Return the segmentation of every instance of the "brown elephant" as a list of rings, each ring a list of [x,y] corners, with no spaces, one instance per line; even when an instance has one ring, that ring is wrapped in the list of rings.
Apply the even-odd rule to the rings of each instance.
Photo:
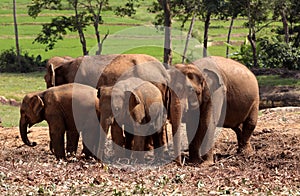
[[[99,87],[103,85],[113,85],[116,81],[125,71],[138,64],[141,64],[147,62],[158,62],[158,60],[148,55],[140,54],[113,54],[109,55],[83,56],[77,58],[65,57],[54,57],[48,60],[46,67],[47,71],[44,77],[46,82],[47,88],[64,84],[76,82],[94,87]]]
[[[46,120],[49,126],[50,138],[50,150],[53,152],[57,159],[65,158],[64,137],[66,131],[67,139],[66,151],[71,154],[76,153],[78,145],[79,131],[81,131],[83,136],[84,146],[83,152],[88,156],[94,154],[97,149],[99,130],[99,120],[98,122],[99,114],[99,101],[97,97],[97,90],[91,87],[80,84],[73,83],[51,88],[44,91],[27,94],[23,99],[20,110],[21,115],[19,124],[20,134],[24,143],[29,146],[35,146],[36,142],[30,142],[27,136],[27,127],[30,127],[39,122]]]
[[[171,125],[175,124],[175,129],[180,123],[182,115],[184,112],[189,146],[189,154],[191,162],[199,162],[204,161],[208,163],[213,162],[213,152],[212,148],[216,134],[216,127],[220,127],[230,128],[234,130],[237,136],[238,144],[238,151],[247,154],[251,153],[252,149],[250,142],[251,135],[256,126],[258,116],[259,102],[259,92],[257,80],[253,73],[243,65],[233,60],[222,57],[213,56],[207,57],[186,65],[179,64],[175,65],[175,69],[170,71],[170,75],[173,91],[171,98],[171,105],[170,109],[171,113]],[[172,118],[172,113],[177,113],[178,115]]]
[[[160,89],[150,82],[142,80],[139,78],[132,77],[124,80],[119,81],[113,86],[99,88],[98,93],[100,106],[99,107],[102,114],[100,123],[107,133],[108,126],[111,125],[114,131],[112,137],[118,146],[115,146],[115,150],[120,146],[125,146],[126,149],[130,149],[136,152],[132,155],[140,161],[144,160],[143,152],[137,152],[146,150],[147,141],[152,140],[154,145],[156,157],[161,156],[166,143],[165,133],[164,133],[163,128],[168,114],[164,108],[163,98]],[[123,136],[122,125],[125,125],[125,139]],[[118,153],[122,156],[122,152],[118,151]]]
[[[144,65],[151,65],[152,63],[156,64],[156,67],[162,66],[163,67],[157,59],[151,56],[143,54],[115,54],[111,55],[105,55],[89,56],[79,57],[75,59],[66,59],[58,58],[58,60],[54,61],[50,59],[47,64],[47,72],[45,76],[45,80],[48,88],[52,86],[75,82],[85,84],[94,87],[109,86],[113,86],[117,82],[118,78],[122,77],[125,73],[129,73],[133,67],[138,67],[138,73],[140,74],[144,69],[140,68]],[[165,91],[165,86],[162,92],[163,94]],[[114,126],[111,130],[114,132]],[[60,64],[59,60],[63,60]],[[142,66],[136,66],[141,64]],[[59,62],[57,64],[54,62]]]

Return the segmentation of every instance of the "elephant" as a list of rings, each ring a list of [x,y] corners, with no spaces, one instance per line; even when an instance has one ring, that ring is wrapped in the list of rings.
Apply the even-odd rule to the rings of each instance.
[[[158,149],[155,151],[156,157],[162,155],[163,149],[166,144],[166,141],[163,129],[167,116],[167,111],[164,107],[163,98],[160,89],[150,82],[142,80],[139,78],[132,77],[125,80],[118,81],[114,86],[102,87],[98,89],[99,105],[100,103],[99,109],[102,114],[100,123],[107,133],[108,126],[111,124],[114,131],[112,134],[113,140],[119,145],[135,151],[144,151],[146,148],[147,141],[152,139],[154,148]],[[132,156],[140,161],[143,161],[144,155],[142,152],[135,152]],[[122,125],[125,125],[125,133],[126,137],[123,137]],[[124,154],[118,150],[119,156]]]
[[[102,86],[112,86],[116,83],[118,79],[134,70],[137,70],[138,75],[145,75],[142,71],[146,71],[141,67],[145,66],[148,72],[155,67],[155,71],[157,68],[158,75],[164,75],[164,79],[168,74],[160,74],[165,71],[160,67],[163,67],[159,61],[155,58],[151,56],[143,54],[113,54],[111,55],[106,55],[88,56],[80,57],[73,59],[67,59],[59,58],[55,61],[60,63],[51,63],[55,60],[50,59],[47,64],[47,72],[44,78],[46,82],[48,88],[57,85],[74,82],[83,84],[98,88]],[[161,91],[164,95],[164,99],[167,100],[167,94],[165,95],[166,90],[166,86],[161,84],[156,83],[162,87],[160,87]],[[111,132],[115,132],[114,127],[111,128]],[[137,69],[133,69],[134,67],[138,67]],[[59,62],[58,60],[63,60]]]
[[[37,145],[36,142],[32,142],[28,139],[27,132],[27,127],[31,127],[36,124],[44,120],[48,122],[50,137],[50,149],[54,154],[57,159],[65,159],[64,135],[66,131],[67,138],[66,151],[72,154],[76,153],[78,145],[79,133],[81,130],[84,144],[83,152],[88,156],[92,156],[97,149],[99,137],[99,101],[97,97],[97,90],[91,87],[80,84],[72,83],[50,88],[46,90],[27,94],[23,99],[20,109],[20,115],[19,128],[22,141],[27,145],[32,147]]]
[[[125,71],[138,64],[142,64],[148,62],[159,62],[157,59],[151,56],[143,54],[111,54],[108,55],[82,56],[77,58],[65,57],[53,57],[49,59],[46,65],[46,69],[47,71],[44,77],[47,87],[48,88],[60,85],[74,82],[83,84],[91,86],[95,88],[99,87],[103,85],[113,85],[116,81]]]
[[[257,80],[255,76],[247,67],[236,61],[222,57],[216,56],[211,56],[200,59],[190,64],[178,64],[174,66],[174,69],[169,71],[171,83],[170,85],[172,89],[170,111],[171,114],[170,121],[172,125],[178,126],[184,116],[185,120],[189,145],[189,157],[191,162],[204,163],[213,163],[213,145],[217,132],[216,127],[221,127],[230,128],[234,130],[237,136],[238,144],[238,152],[251,155],[252,149],[250,142],[250,138],[256,126],[258,116],[259,104],[259,90]],[[179,114],[174,116],[173,114]]]

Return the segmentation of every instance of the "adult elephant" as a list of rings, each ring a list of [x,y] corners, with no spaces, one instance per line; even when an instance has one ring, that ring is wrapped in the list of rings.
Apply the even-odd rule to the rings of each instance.
[[[171,113],[178,113],[180,114],[171,118],[171,123],[176,125],[180,124],[182,115],[186,110],[185,117],[189,146],[189,157],[192,162],[204,162],[209,163],[213,162],[213,151],[212,149],[216,135],[216,127],[221,126],[233,129],[237,135],[238,145],[238,152],[242,152],[249,155],[252,151],[250,140],[251,135],[256,126],[258,116],[259,102],[259,92],[257,80],[253,73],[243,65],[233,60],[222,57],[213,56],[207,57],[186,65],[178,64],[174,69],[170,71],[171,85],[174,91],[171,97]]]
[[[132,77],[127,79],[118,81],[114,86],[99,88],[98,92],[100,112],[103,114],[100,121],[102,127],[105,127],[106,132],[109,125],[112,125],[112,129],[114,130],[113,140],[119,141],[118,146],[115,146],[115,150],[120,146],[124,146],[128,149],[136,152],[132,155],[140,161],[144,160],[144,153],[138,151],[144,151],[146,147],[146,140],[150,138],[152,139],[154,145],[156,157],[162,156],[163,149],[165,149],[166,141],[163,128],[167,118],[167,112],[164,107],[163,98],[160,89],[150,82],[134,77]],[[125,138],[123,138],[122,125],[125,125]],[[120,157],[124,154],[121,152]]]
[[[39,122],[46,120],[49,126],[50,140],[50,150],[53,152],[57,159],[65,159],[64,136],[66,131],[67,139],[66,151],[72,154],[76,153],[78,145],[79,135],[79,131],[82,131],[84,146],[83,152],[88,156],[92,156],[97,150],[97,144],[100,142],[97,140],[99,133],[99,125],[98,121],[99,115],[99,101],[97,97],[97,90],[89,86],[73,83],[75,84],[68,84],[55,87],[43,91],[27,94],[23,99],[20,110],[21,115],[19,125],[20,134],[22,139],[25,144],[32,147],[36,145],[36,143],[29,140],[27,136],[27,127],[30,127]]]
[[[158,62],[158,60],[151,56],[143,54],[113,54],[109,55],[83,56],[77,58],[63,57],[54,57],[50,59],[47,63],[46,68],[47,71],[44,77],[46,82],[47,88],[73,82],[79,83],[87,85],[94,87],[99,87],[103,85],[113,85],[120,76],[127,70],[136,65],[141,64],[148,62]]]

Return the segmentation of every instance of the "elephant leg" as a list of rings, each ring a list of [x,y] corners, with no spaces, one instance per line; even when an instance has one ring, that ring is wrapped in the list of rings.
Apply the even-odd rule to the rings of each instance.
[[[146,151],[150,151],[154,149],[153,138],[151,136],[147,136],[146,138],[144,150]]]
[[[136,158],[138,162],[143,163],[144,161],[144,150],[146,137],[144,136],[134,136],[133,141],[134,142],[133,149],[134,153],[133,151],[133,158]]]
[[[200,133],[203,131],[197,129],[201,129],[199,123],[199,117],[197,120],[197,115],[194,116],[194,114],[200,113],[198,111],[188,110],[186,114],[185,115],[186,128],[188,143],[189,154],[189,158],[191,162],[199,162],[200,160],[199,149],[201,144],[202,138],[201,140],[202,135]]]
[[[195,162],[202,163],[206,162],[207,164],[213,163],[213,149],[216,126],[213,121],[212,116],[212,109],[210,104],[204,104],[204,106],[201,106],[200,111],[200,117],[197,130],[196,129],[196,133],[194,137],[189,145],[189,153],[191,162]],[[192,121],[197,122],[195,118],[194,120]]]
[[[165,148],[164,143],[164,137],[165,135],[163,131],[163,127],[161,130],[161,131],[155,133],[151,136],[153,139],[153,144],[155,149],[154,153],[155,151],[155,158],[158,159],[163,159],[164,157]]]
[[[67,142],[66,149],[67,153],[70,153],[72,155],[76,155],[77,150],[78,146],[79,136],[79,132],[76,130],[67,130]]]
[[[238,135],[237,133],[238,147],[238,153],[242,153],[246,155],[250,155],[253,151],[253,149],[250,142],[250,138],[256,126],[258,115],[258,108],[256,108],[252,110],[247,118],[240,127],[243,130],[239,130]]]
[[[86,159],[87,157],[87,159],[91,157],[95,157],[95,156],[89,149],[85,144],[86,143],[82,142],[83,144],[82,155],[83,153]]]
[[[50,139],[49,146],[50,150],[54,155],[54,151],[52,141]]]
[[[49,124],[50,138],[50,145],[52,145],[53,152],[57,159],[65,159],[65,155],[64,140],[65,127],[63,123],[64,123],[63,120],[61,120],[57,119],[56,121],[55,119],[55,123],[47,123]]]
[[[131,152],[133,145],[134,135],[126,131],[127,127],[126,126],[124,131],[125,135],[125,155],[128,159],[129,158],[131,157]]]
[[[125,137],[124,137],[122,128],[114,121],[112,125],[111,126],[111,133],[113,144],[114,156],[120,158],[120,157],[124,157],[124,148],[123,148],[125,144]]]

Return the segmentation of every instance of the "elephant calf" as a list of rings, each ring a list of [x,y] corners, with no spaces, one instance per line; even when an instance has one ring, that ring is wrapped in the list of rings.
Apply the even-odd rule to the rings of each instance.
[[[143,152],[137,152],[140,151],[144,151],[149,137],[153,140],[154,148],[160,148],[155,151],[160,152],[161,147],[165,145],[164,133],[162,129],[166,119],[166,111],[164,108],[163,98],[159,89],[151,83],[134,77],[119,81],[114,87],[103,87],[98,90],[98,95],[100,100],[100,104],[101,118],[100,122],[106,133],[107,132],[109,125],[112,124],[111,130],[114,142],[121,146],[125,144],[125,148],[134,150],[135,152],[133,156],[143,161]],[[123,138],[122,125],[125,125],[125,134],[126,138]]]
[[[23,99],[20,110],[21,117],[20,118],[19,126],[21,137],[24,143],[29,146],[35,146],[36,142],[30,142],[27,136],[27,127],[30,127],[39,122],[46,120],[49,126],[50,138],[50,150],[53,152],[57,159],[65,158],[64,137],[65,131],[67,135],[67,140],[66,151],[69,153],[76,153],[78,145],[79,135],[78,131],[82,131],[83,140],[85,145],[83,151],[86,155],[90,155],[95,152],[98,137],[99,115],[99,101],[97,97],[97,90],[91,87],[79,84],[73,83],[50,88],[44,91],[27,94]]]

